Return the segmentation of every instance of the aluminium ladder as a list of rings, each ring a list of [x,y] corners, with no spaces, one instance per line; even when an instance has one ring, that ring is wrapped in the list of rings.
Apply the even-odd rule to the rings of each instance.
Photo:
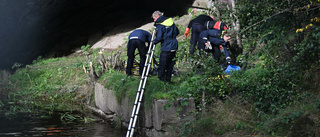
[[[137,93],[133,108],[127,132],[126,137],[132,137],[134,132],[135,126],[137,119],[141,103],[143,96],[144,90],[148,76],[150,67],[151,65],[153,54],[154,54],[155,46],[152,42],[155,34],[155,30],[154,28],[151,40],[148,51],[144,67],[140,82]],[[150,55],[150,59],[149,57]]]

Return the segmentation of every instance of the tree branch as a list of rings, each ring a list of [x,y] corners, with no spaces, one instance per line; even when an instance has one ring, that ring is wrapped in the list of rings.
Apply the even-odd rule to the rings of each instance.
[[[284,9],[286,10],[283,10],[275,14],[274,14],[271,16],[256,23],[241,31],[240,34],[255,26],[264,21],[266,21],[266,20],[271,18],[282,13],[287,12],[295,12],[293,11],[289,11],[289,9]],[[319,7],[320,9],[320,5],[317,6],[317,7],[310,9],[309,9],[305,11],[301,11],[304,12],[305,12],[318,9]]]
[[[278,15],[285,12],[288,12],[288,9],[281,11],[275,14],[274,14],[271,16],[256,23],[250,26],[243,30],[238,34],[240,34],[255,26],[259,24],[264,21],[266,21],[266,20]]]

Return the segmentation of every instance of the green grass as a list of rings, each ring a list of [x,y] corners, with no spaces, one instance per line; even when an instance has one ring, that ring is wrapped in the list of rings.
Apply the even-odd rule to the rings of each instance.
[[[105,87],[114,91],[117,99],[120,104],[122,98],[126,97],[129,97],[131,103],[133,104],[139,87],[140,82],[140,78],[132,76],[128,77],[124,74],[119,72],[116,72],[112,73],[106,73],[99,79],[103,83]],[[149,76],[147,80],[147,83],[145,87],[144,94],[144,98],[146,106],[150,107],[153,99],[157,99],[169,97],[168,93],[170,90],[171,86],[168,84],[158,79],[157,76]]]
[[[77,57],[71,58],[64,57],[60,58],[55,58],[38,60],[31,65],[27,65],[25,68],[21,68],[17,70],[14,74],[10,76],[7,80],[10,85],[8,85],[8,89],[11,91],[8,95],[7,101],[12,103],[6,104],[5,108],[8,110],[7,113],[11,113],[30,112],[42,110],[46,111],[50,113],[54,111],[70,111],[79,110],[80,106],[81,100],[89,99],[92,94],[93,88],[90,84],[83,72],[81,66],[84,61],[84,57]]]

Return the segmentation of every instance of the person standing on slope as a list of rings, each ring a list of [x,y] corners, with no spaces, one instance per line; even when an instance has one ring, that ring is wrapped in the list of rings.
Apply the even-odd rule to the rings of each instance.
[[[179,33],[179,30],[174,23],[172,18],[170,18],[163,16],[163,13],[159,11],[156,11],[151,15],[155,22],[154,25],[156,28],[156,32],[157,30],[156,38],[152,41],[155,45],[160,42],[161,44],[161,50],[159,63],[158,78],[163,81],[170,82],[172,74],[173,68],[175,64],[174,58],[176,57],[176,52],[178,49],[178,42],[176,38]]]

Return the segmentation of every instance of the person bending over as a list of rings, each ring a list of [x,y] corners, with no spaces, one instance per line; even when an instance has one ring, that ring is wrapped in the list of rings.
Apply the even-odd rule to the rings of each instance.
[[[127,49],[128,47],[127,54],[128,58],[126,72],[127,76],[128,76],[132,75],[132,71],[133,63],[135,56],[134,54],[136,49],[138,49],[140,55],[139,74],[141,76],[142,76],[143,68],[145,64],[146,57],[147,51],[147,47],[151,41],[151,37],[152,37],[150,33],[144,30],[140,29],[136,29],[131,33],[130,34],[128,38],[129,42],[128,40]],[[147,45],[145,44],[148,43]]]
[[[231,37],[228,33],[227,35],[227,30],[228,28],[226,24],[222,22],[217,22],[219,27],[216,29],[213,28],[211,29],[206,30],[200,33],[199,38],[199,44],[200,50],[205,51],[211,53],[216,61],[218,62],[220,59],[221,52],[219,46],[220,44],[224,48],[224,52],[226,57],[226,61],[229,63],[231,62],[230,53],[228,49],[228,46],[231,39]]]
[[[204,14],[200,15],[190,21],[185,31],[184,36],[187,38],[189,36],[189,32],[192,27],[192,30],[190,42],[189,52],[192,56],[194,54],[195,50],[195,48],[198,42],[199,34],[206,29],[205,24],[206,21],[214,21],[214,16],[212,15],[207,15]],[[198,48],[199,50],[199,45]]]

